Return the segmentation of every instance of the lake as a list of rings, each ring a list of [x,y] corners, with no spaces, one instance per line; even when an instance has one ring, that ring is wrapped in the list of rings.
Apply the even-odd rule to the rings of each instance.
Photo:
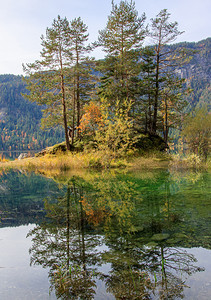
[[[43,299],[178,299],[211,299],[211,219],[210,174],[206,172],[158,170],[137,172],[115,171],[65,173],[60,175],[27,173],[18,171],[2,172],[0,178],[0,298],[4,300]]]
[[[14,160],[18,158],[21,153],[27,153],[28,156],[32,156],[32,157],[41,150],[30,150],[32,151],[26,150],[21,150],[23,151],[16,150],[18,151],[0,151],[0,160]]]

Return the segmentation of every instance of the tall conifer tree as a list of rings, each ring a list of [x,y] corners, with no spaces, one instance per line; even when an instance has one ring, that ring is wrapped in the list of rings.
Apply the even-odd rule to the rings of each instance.
[[[112,0],[112,9],[105,29],[100,31],[99,34],[98,45],[103,47],[103,49],[107,54],[106,59],[102,62],[101,71],[105,77],[102,77],[101,93],[110,101],[115,101],[118,97],[123,103],[123,99],[127,99],[134,100],[133,87],[133,78],[139,75],[139,67],[137,63],[139,59],[139,53],[145,34],[144,24],[145,18],[144,14],[140,17],[138,17],[138,13],[135,8],[135,1],[121,1],[117,6]]]
[[[143,48],[141,52],[140,62],[141,70],[137,86],[138,99],[137,104],[135,107],[135,116],[136,122],[139,128],[144,126],[145,133],[152,133],[153,110],[152,109],[155,91],[155,54],[153,48],[150,46],[146,46],[148,47]]]
[[[31,101],[36,102],[40,105],[43,105],[44,114],[43,117],[43,127],[50,127],[60,125],[58,124],[63,124],[65,132],[66,144],[68,150],[70,150],[70,145],[68,133],[68,110],[67,105],[70,100],[68,91],[70,87],[67,80],[68,70],[72,61],[72,54],[70,50],[70,29],[68,20],[66,18],[62,19],[59,15],[58,18],[54,20],[51,28],[47,28],[45,37],[41,36],[42,43],[41,60],[38,60],[33,63],[24,65],[23,68],[27,75],[26,79],[27,87],[30,93],[25,96]]]
[[[150,35],[154,42],[155,60],[155,64],[156,68],[155,73],[155,93],[153,106],[154,108],[153,115],[152,132],[155,134],[157,130],[158,112],[160,104],[161,98],[161,91],[166,79],[168,80],[169,76],[173,74],[175,68],[184,63],[185,59],[185,52],[181,49],[176,49],[167,47],[168,44],[176,40],[177,37],[183,33],[178,30],[178,22],[169,22],[170,14],[166,9],[162,9],[155,19],[151,19],[151,30]]]
[[[73,114],[73,128],[75,125],[79,127],[81,115],[81,111],[84,99],[87,99],[89,92],[93,86],[92,78],[93,80],[92,70],[94,62],[93,60],[87,57],[88,54],[92,49],[90,45],[86,45],[89,35],[87,31],[88,27],[84,24],[80,17],[76,18],[70,22],[70,30],[71,48],[73,63],[72,73],[73,91],[73,98],[74,106],[76,106],[76,121]]]

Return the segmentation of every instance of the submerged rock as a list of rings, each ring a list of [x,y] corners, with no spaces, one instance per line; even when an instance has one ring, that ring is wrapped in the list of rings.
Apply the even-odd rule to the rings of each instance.
[[[168,239],[166,242],[166,243],[171,244],[175,244],[182,241],[182,239],[176,238],[178,239],[174,238],[170,238],[172,239]]]
[[[158,244],[157,243],[152,241],[152,242],[147,243],[145,246],[149,248],[154,248],[158,246]]]
[[[175,238],[180,239],[188,238],[188,236],[186,234],[182,233],[175,233],[174,236]]]
[[[168,234],[158,233],[160,234],[154,234],[151,239],[155,241],[162,241],[168,239],[170,235]]]

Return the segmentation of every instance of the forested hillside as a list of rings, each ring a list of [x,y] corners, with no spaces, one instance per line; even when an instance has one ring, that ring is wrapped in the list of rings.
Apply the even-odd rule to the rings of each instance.
[[[54,144],[63,140],[64,136],[61,128],[53,129],[46,131],[40,130],[40,120],[42,116],[41,107],[28,101],[23,98],[22,93],[26,93],[25,86],[22,80],[21,76],[9,75],[0,75],[0,151],[5,150],[26,150],[39,149]]]
[[[192,58],[189,63],[186,64],[181,68],[176,71],[184,78],[188,80],[186,83],[193,91],[187,98],[189,104],[189,109],[195,108],[196,106],[200,106],[204,103],[209,104],[211,103],[211,92],[210,88],[211,78],[211,38],[207,38],[206,40],[203,40],[196,43],[181,43],[173,45],[172,47],[182,46],[188,49],[194,50],[195,52]]]
[[[57,127],[46,131],[40,130],[40,122],[42,115],[41,107],[23,98],[22,93],[26,93],[25,86],[22,80],[21,76],[9,75],[0,75],[0,151],[5,150],[25,150],[38,149],[55,144],[64,140],[64,134],[63,129]],[[189,111],[194,108],[202,106],[203,102],[209,105],[210,101],[210,85],[211,75],[210,71],[211,51],[211,38],[195,43],[182,43],[171,45],[171,48],[181,47],[182,46],[196,51],[193,56],[190,62],[180,68],[176,67],[176,71],[181,77],[186,79],[186,85],[194,91],[187,96],[187,100],[189,104],[185,109]],[[178,140],[177,136],[174,140]]]
[[[193,90],[189,94],[184,97],[187,101],[187,105],[184,110],[187,113],[196,112],[200,109],[204,109],[210,111],[211,95],[211,85],[210,87],[211,79],[211,38],[207,38],[207,39],[197,42],[188,43],[186,42],[172,45],[171,47],[173,48],[181,46],[194,51],[191,61],[180,68],[176,69],[176,73],[178,73],[181,77],[185,79],[185,85]],[[179,151],[184,152],[186,148],[184,144],[184,140],[180,130],[184,127],[183,121],[179,128],[170,130],[170,146],[171,150],[177,152]],[[198,126],[204,126],[201,124],[195,124],[195,127],[190,130],[195,131]],[[197,141],[193,148],[198,147]],[[209,121],[206,122],[209,123]]]

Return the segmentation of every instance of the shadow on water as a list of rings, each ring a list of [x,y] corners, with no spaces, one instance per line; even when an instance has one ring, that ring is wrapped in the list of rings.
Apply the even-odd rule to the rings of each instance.
[[[30,249],[31,265],[41,265],[45,268],[49,268],[49,275],[51,286],[51,290],[55,290],[57,298],[66,299],[179,299],[184,298],[188,278],[192,275],[204,271],[204,266],[198,266],[196,258],[190,251],[192,247],[202,247],[210,250],[210,216],[209,212],[210,198],[208,192],[210,174],[204,173],[171,173],[164,170],[146,173],[85,173],[79,176],[64,176],[56,179],[59,184],[63,186],[63,194],[58,196],[52,195],[45,198],[44,205],[46,214],[46,218],[27,234],[32,238],[32,245]]]

